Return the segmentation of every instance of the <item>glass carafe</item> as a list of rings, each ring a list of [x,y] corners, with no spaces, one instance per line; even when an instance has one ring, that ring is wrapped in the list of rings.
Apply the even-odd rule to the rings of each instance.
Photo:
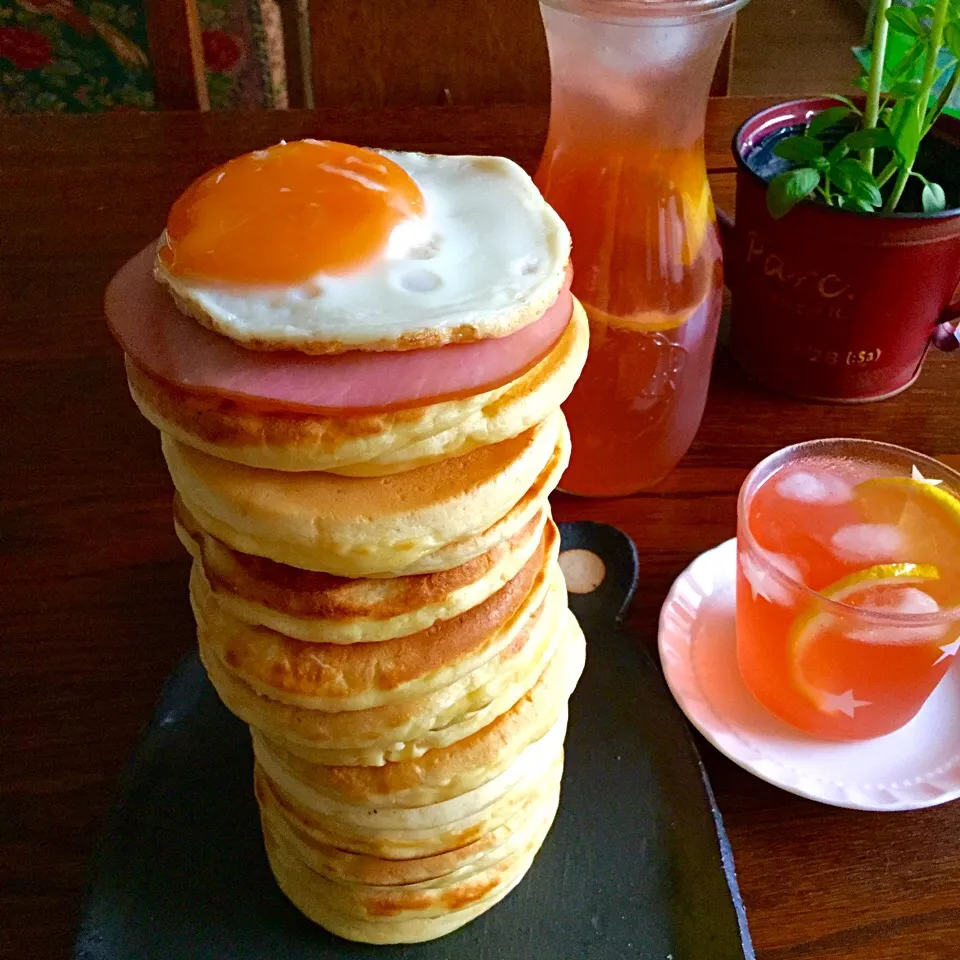
[[[735,13],[747,0],[541,0],[541,10],[547,33],[552,76],[552,99],[548,141],[535,181],[570,228],[573,239],[574,290],[590,318],[591,346],[584,373],[564,408],[574,437],[572,462],[560,485],[567,492],[597,496],[629,494],[656,484],[688,450],[702,417],[718,327],[722,293],[722,257],[704,155],[705,114],[712,77]]]

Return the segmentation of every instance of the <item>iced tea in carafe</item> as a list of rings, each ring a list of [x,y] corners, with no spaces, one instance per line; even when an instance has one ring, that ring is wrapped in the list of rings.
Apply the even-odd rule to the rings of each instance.
[[[585,370],[564,408],[574,440],[573,458],[560,486],[581,495],[625,495],[653,485],[666,475],[690,446],[702,416],[719,320],[722,284],[721,252],[705,162],[703,141],[707,98],[716,62],[735,12],[746,0],[543,0],[541,8],[547,31],[552,69],[552,105],[548,140],[536,178],[539,187],[570,228],[573,239],[574,290],[590,318],[591,346]]]

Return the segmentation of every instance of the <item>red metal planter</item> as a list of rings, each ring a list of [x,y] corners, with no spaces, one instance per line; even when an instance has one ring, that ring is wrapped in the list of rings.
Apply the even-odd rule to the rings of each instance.
[[[880,216],[841,211],[815,202],[803,202],[781,220],[772,219],[765,204],[766,183],[746,165],[745,157],[771,134],[807,121],[834,101],[810,98],[763,110],[745,123],[734,137],[734,153],[738,164],[735,226],[728,230],[724,244],[727,281],[733,293],[731,346],[736,359],[751,376],[770,387],[804,398],[840,402],[879,400],[902,391],[917,378],[925,354],[934,339],[945,348],[958,345],[952,326],[938,327],[960,311],[950,306],[960,283],[960,208],[937,215],[903,214]],[[960,165],[960,122],[944,117],[937,126],[938,136],[955,144]]]

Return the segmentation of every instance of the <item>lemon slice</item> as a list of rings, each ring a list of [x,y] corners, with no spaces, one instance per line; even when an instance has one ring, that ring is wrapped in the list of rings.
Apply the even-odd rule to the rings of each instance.
[[[904,556],[914,563],[945,563],[951,560],[956,564],[960,555],[960,499],[941,487],[913,477],[878,477],[860,483],[854,489],[854,495],[864,520],[869,523],[889,524],[897,527],[903,535],[906,548]]]
[[[884,516],[878,522],[892,522],[897,511],[902,510],[906,503],[913,501],[930,514],[930,519],[937,519],[951,526],[960,534],[960,499],[941,487],[919,478],[900,476],[871,478],[856,485],[853,492],[863,507],[876,511],[878,516]]]
[[[625,316],[616,316],[593,306],[586,306],[589,320],[603,324],[614,329],[625,330],[641,333],[651,333],[671,331],[680,327],[696,313],[703,301],[702,300],[692,307],[670,314],[659,311],[646,311]]]
[[[795,687],[820,710],[830,712],[843,708],[838,697],[817,688],[808,681],[803,671],[803,661],[821,633],[836,623],[836,617],[814,606],[795,620],[788,636],[790,670]],[[894,585],[926,584],[940,579],[940,570],[931,564],[896,563],[876,565],[856,572],[839,580],[820,591],[821,595],[831,600],[843,602],[864,590]]]
[[[698,187],[692,184],[693,189],[683,196],[684,203],[682,205],[685,229],[680,258],[682,264],[689,266],[694,263],[705,241],[708,228],[715,222],[715,213],[709,181],[704,176]]]

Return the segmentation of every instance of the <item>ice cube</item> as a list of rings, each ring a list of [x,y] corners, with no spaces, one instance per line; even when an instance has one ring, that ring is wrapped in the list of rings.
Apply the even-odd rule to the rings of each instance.
[[[877,563],[893,560],[906,549],[903,535],[898,527],[888,524],[876,524],[864,523],[843,526],[832,535],[830,542],[833,549],[842,559],[857,562],[870,562]]]
[[[847,502],[852,498],[851,488],[839,478],[828,474],[816,474],[805,471],[792,472],[777,483],[776,492],[785,499],[811,504],[827,504],[832,505]]]
[[[582,17],[576,20],[583,50],[603,72],[615,72],[622,75],[645,79],[648,84],[659,79],[658,74],[665,69],[679,69],[697,57],[707,42],[707,34],[696,24],[645,25],[642,29],[625,30],[621,23],[596,20],[584,26]],[[544,19],[551,18],[549,13],[544,12]]]
[[[877,590],[873,596],[868,595],[860,605],[860,609],[886,614],[903,615],[929,615],[939,612],[940,607],[936,599],[921,589],[913,586],[904,586],[900,588],[887,587]],[[847,632],[847,637],[865,642],[885,644],[931,643],[944,635],[948,625],[941,624],[910,626],[896,624],[864,626]]]
[[[925,615],[938,613],[941,607],[935,598],[918,587],[912,586],[904,586],[895,588],[888,587],[877,591],[875,596],[868,596],[865,603],[860,604],[861,608],[892,614],[911,615]]]

